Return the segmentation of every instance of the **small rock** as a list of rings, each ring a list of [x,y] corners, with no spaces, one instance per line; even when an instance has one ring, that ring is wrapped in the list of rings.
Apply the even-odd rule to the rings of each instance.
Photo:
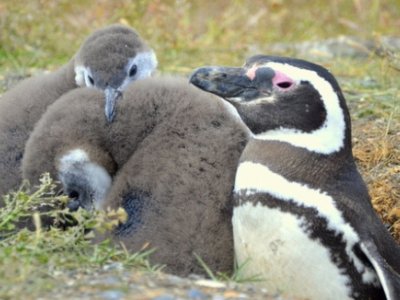
[[[106,276],[98,278],[98,279],[91,282],[92,285],[100,285],[113,286],[118,285],[121,283],[121,279],[119,277],[112,275],[108,276]]]
[[[170,295],[160,295],[162,296],[158,296],[154,298],[152,299],[154,300],[176,300],[176,298],[174,296]]]
[[[111,290],[103,292],[100,294],[100,298],[107,300],[118,300],[123,298],[124,294],[124,293],[118,290]]]
[[[238,299],[244,299],[248,298],[247,296],[242,293],[241,293],[231,290],[227,291],[225,291],[223,295],[225,298],[229,299],[233,298]]]
[[[115,262],[115,263],[108,264],[103,266],[103,270],[105,271],[114,270],[122,270],[124,269],[123,264],[119,262]]]
[[[194,283],[197,285],[205,287],[214,288],[225,288],[226,286],[226,284],[222,282],[209,280],[203,279],[202,280],[198,280]]]
[[[180,286],[186,283],[186,280],[180,277],[172,275],[168,275],[167,280],[169,280],[165,283],[173,286]]]
[[[207,299],[207,297],[204,293],[199,290],[193,288],[188,291],[188,297],[191,299],[196,300],[200,300]]]

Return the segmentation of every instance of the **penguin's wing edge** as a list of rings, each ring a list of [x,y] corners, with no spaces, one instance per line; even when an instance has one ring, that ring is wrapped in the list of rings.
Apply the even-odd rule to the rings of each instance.
[[[370,241],[360,242],[360,248],[371,263],[377,274],[387,299],[388,300],[400,300],[400,275],[396,273],[381,255],[378,250],[375,244]]]

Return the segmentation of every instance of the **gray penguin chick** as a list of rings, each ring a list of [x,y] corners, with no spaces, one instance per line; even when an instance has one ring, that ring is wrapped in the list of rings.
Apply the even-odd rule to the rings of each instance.
[[[157,61],[154,53],[134,30],[122,25],[111,25],[95,32],[88,37],[74,57],[65,65],[55,72],[27,79],[18,84],[12,89],[6,92],[0,99],[0,195],[18,187],[21,182],[21,172],[20,167],[25,144],[36,123],[45,111],[47,107],[65,93],[80,86],[92,86],[103,90],[105,94],[105,111],[107,119],[111,121],[115,114],[115,104],[123,89],[132,81],[150,76],[157,66]],[[0,199],[0,207],[3,205]]]
[[[24,178],[36,181],[41,173],[48,171],[55,177],[59,177],[66,193],[70,195],[73,210],[79,206],[89,209],[95,208],[102,209],[124,207],[129,219],[112,233],[112,239],[122,241],[130,251],[138,251],[147,243],[158,250],[151,257],[151,263],[165,264],[167,271],[181,275],[204,272],[193,254],[199,255],[213,271],[231,271],[233,264],[233,248],[231,220],[233,183],[239,157],[249,137],[249,132],[231,105],[212,95],[207,94],[189,85],[186,80],[169,78],[150,78],[135,82],[127,88],[119,101],[119,116],[110,124],[101,117],[100,93],[93,89],[79,89],[65,95],[52,105],[37,125],[27,144],[23,165]]]

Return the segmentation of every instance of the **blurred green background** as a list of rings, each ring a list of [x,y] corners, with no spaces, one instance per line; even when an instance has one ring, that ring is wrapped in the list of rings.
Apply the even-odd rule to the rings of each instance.
[[[158,56],[160,71],[186,73],[193,68],[205,64],[222,64],[241,65],[246,57],[254,53],[254,49],[263,49],[267,45],[279,42],[296,42],[308,40],[317,40],[345,35],[356,36],[369,39],[376,39],[383,35],[400,35],[400,0],[333,0],[329,1],[313,0],[277,0],[265,1],[257,0],[247,1],[207,0],[197,1],[175,0],[124,0],[120,1],[102,0],[93,1],[85,0],[0,0],[0,74],[9,69],[46,68],[50,69],[64,63],[74,54],[85,37],[94,30],[108,24],[117,22],[126,24],[136,28],[155,50]]]

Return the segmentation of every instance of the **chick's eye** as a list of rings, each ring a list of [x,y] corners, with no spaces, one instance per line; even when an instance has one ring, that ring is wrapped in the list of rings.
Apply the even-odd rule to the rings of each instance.
[[[135,75],[137,72],[137,65],[135,64],[133,65],[132,66],[129,71],[129,76],[131,77],[135,76]]]
[[[87,79],[87,81],[91,87],[92,86],[94,85],[94,79],[90,76],[88,74]]]

